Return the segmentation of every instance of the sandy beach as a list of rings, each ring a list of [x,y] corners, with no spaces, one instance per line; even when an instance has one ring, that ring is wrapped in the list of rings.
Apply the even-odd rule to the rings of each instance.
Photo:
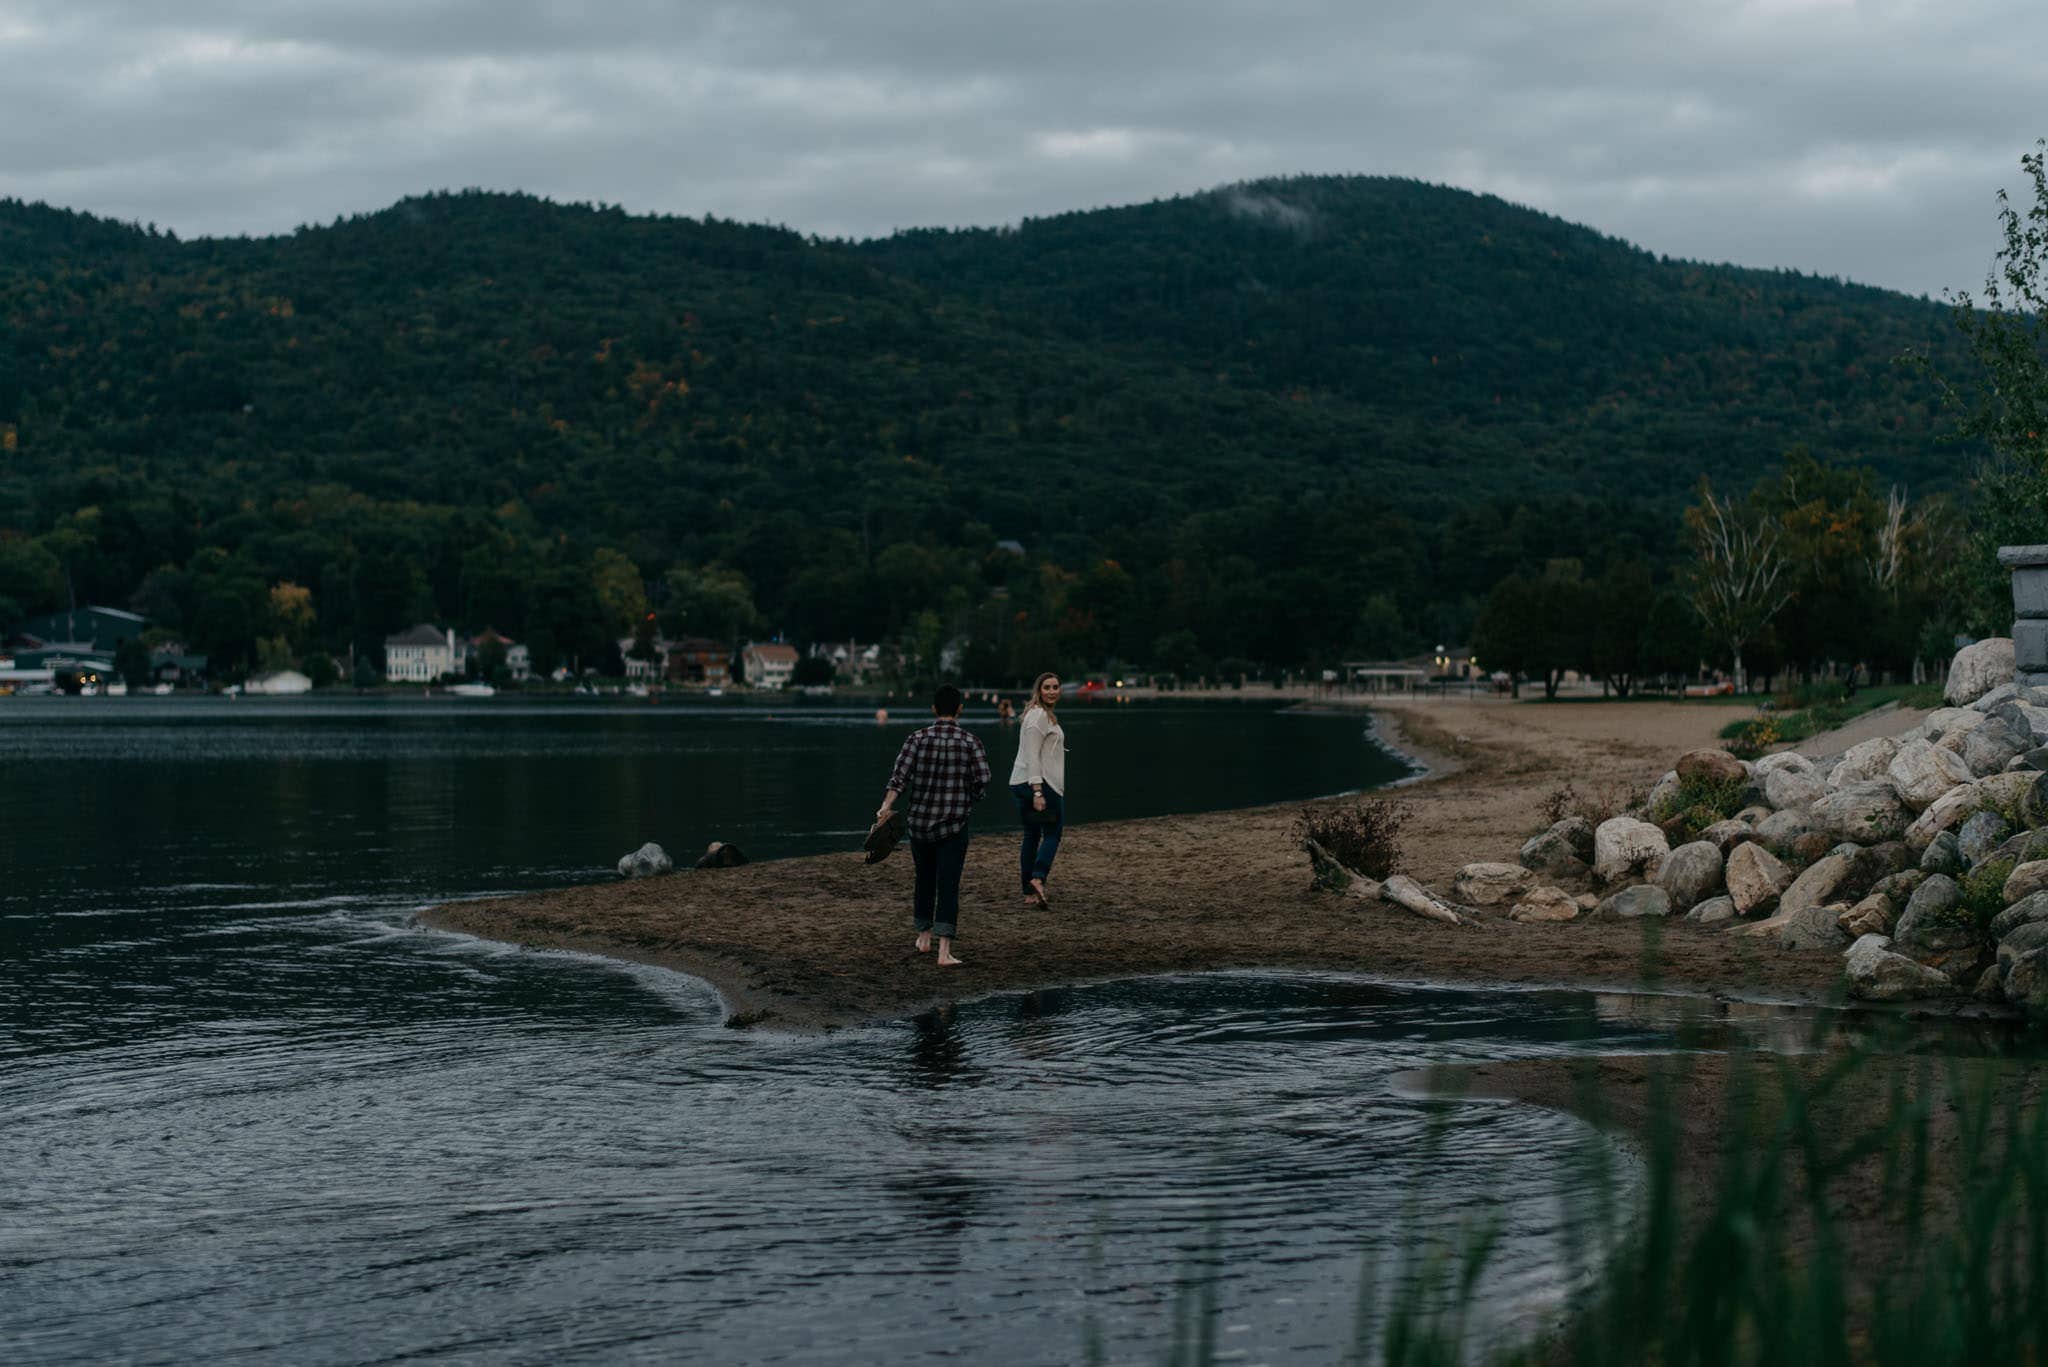
[[[1598,921],[1524,925],[1494,915],[1458,928],[1312,890],[1309,863],[1289,831],[1302,803],[1266,807],[1069,827],[1054,875],[1051,911],[1025,910],[1015,892],[1015,836],[993,830],[974,839],[962,888],[961,969],[941,970],[912,950],[907,853],[868,867],[856,851],[445,905],[421,914],[428,925],[533,947],[571,949],[675,968],[707,980],[722,994],[733,1026],[814,1032],[995,993],[1131,976],[1236,968],[1324,969],[1447,983],[1642,988],[1653,936],[1661,987],[1796,1002],[1827,999],[1841,982],[1837,953],[1789,953],[1691,925]],[[1400,870],[1441,891],[1465,862],[1513,859],[1521,842],[1544,825],[1544,798],[1566,782],[1593,796],[1648,787],[1682,750],[1710,743],[1731,714],[1724,706],[1662,702],[1545,703],[1463,700],[1391,701],[1373,708],[1388,742],[1430,767],[1426,777],[1391,794],[1411,811]]]

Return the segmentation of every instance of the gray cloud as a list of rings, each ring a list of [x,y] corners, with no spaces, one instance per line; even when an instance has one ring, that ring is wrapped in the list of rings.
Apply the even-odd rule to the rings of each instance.
[[[409,192],[477,184],[660,211],[774,221],[833,236],[919,225],[1001,222],[1295,172],[1396,173],[1501,194],[1670,255],[1808,270],[1926,293],[1979,284],[1995,244],[1993,195],[2048,123],[2037,111],[2048,73],[2048,16],[2031,0],[1492,0],[1430,5],[1304,0],[759,0],[743,5],[519,0],[0,0],[0,62],[10,74],[0,126],[0,192],[203,233],[269,232],[380,207]]]

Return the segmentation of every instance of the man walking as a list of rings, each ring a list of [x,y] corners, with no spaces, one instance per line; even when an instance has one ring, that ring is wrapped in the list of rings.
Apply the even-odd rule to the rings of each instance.
[[[960,885],[969,841],[968,826],[972,805],[984,795],[993,776],[982,742],[957,724],[963,700],[960,690],[949,683],[935,690],[932,708],[936,721],[908,736],[897,756],[877,818],[886,822],[900,794],[911,794],[905,820],[915,872],[913,911],[917,952],[929,952],[936,934],[939,967],[961,966],[951,949],[957,933]]]

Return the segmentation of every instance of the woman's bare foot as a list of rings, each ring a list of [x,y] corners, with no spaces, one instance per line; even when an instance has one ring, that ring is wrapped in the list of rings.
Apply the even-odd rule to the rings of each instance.
[[[938,956],[936,961],[938,966],[947,967],[964,966],[964,961],[954,956],[952,952],[950,937],[941,937],[938,942]]]
[[[1047,897],[1043,880],[1035,878],[1030,881],[1034,898],[1037,906],[1044,909],[1049,909],[1050,903]]]
[[[915,948],[918,953],[930,952],[932,945],[932,937],[929,931],[919,932],[915,944]]]

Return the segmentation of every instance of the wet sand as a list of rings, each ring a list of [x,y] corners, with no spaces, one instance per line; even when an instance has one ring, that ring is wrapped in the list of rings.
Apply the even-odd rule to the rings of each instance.
[[[1837,953],[1789,953],[1682,923],[1594,922],[1522,925],[1494,915],[1454,928],[1312,890],[1309,864],[1289,830],[1304,803],[1270,807],[1069,827],[1053,874],[1051,911],[1025,910],[1016,890],[1015,834],[993,831],[974,838],[963,886],[959,969],[940,969],[912,949],[908,851],[868,867],[856,851],[445,905],[422,914],[426,924],[522,945],[583,951],[674,968],[708,980],[724,998],[732,1025],[814,1032],[990,994],[1152,974],[1255,968],[1340,970],[1402,981],[1675,989],[1793,1001],[1825,1000],[1841,981]],[[1400,869],[1442,893],[1459,865],[1478,860],[1513,861],[1522,840],[1544,826],[1544,798],[1563,784],[1614,798],[1649,785],[1682,750],[1709,743],[1734,712],[1720,705],[1655,702],[1548,704],[1484,699],[1395,702],[1374,707],[1387,741],[1430,766],[1426,778],[1388,794],[1412,811]]]

